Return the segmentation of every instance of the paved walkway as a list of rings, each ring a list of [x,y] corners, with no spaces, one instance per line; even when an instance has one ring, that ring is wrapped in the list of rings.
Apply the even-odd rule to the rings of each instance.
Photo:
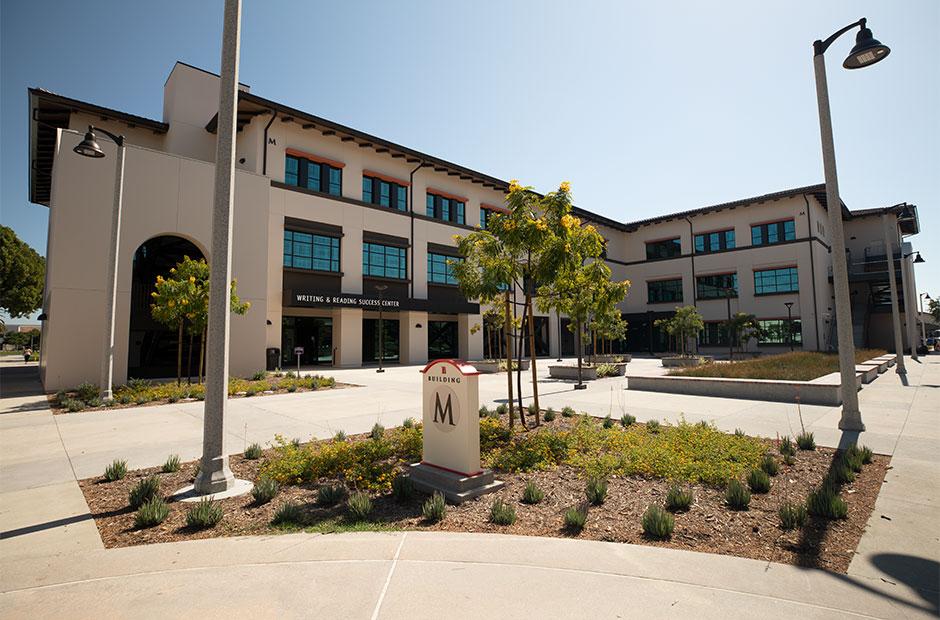
[[[181,613],[218,617],[234,614],[264,617],[324,616],[361,618],[523,616],[558,617],[643,615],[655,618],[691,614],[695,617],[763,616],[792,613],[810,617],[911,617],[937,614],[940,458],[937,454],[940,374],[940,356],[909,364],[909,386],[905,388],[891,370],[861,391],[860,401],[868,429],[858,440],[893,456],[892,467],[848,576],[751,560],[650,547],[584,541],[464,534],[425,533],[298,535],[215,540],[104,550],[75,479],[99,474],[112,458],[127,458],[132,467],[157,465],[171,452],[190,460],[200,453],[201,403],[53,416],[35,393],[34,379],[0,363],[0,600],[1,617],[118,617]],[[328,436],[340,428],[349,433],[366,431],[376,420],[390,426],[418,413],[417,367],[398,367],[379,376],[369,369],[332,371],[336,379],[367,386],[345,390],[231,400],[228,449],[239,452],[247,441],[270,441],[276,432],[288,437]],[[737,427],[762,435],[791,434],[800,429],[796,408],[783,404],[624,391],[622,379],[601,380],[582,391],[539,377],[543,406],[571,405],[599,416],[629,411],[642,420],[708,419],[729,430]],[[803,406],[803,422],[825,446],[848,440],[836,430],[838,409]],[[481,400],[494,404],[504,397],[505,375],[481,377]]]

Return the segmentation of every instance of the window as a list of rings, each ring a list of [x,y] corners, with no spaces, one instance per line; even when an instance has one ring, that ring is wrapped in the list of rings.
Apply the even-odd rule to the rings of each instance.
[[[405,248],[364,242],[362,247],[363,251],[363,276],[375,276],[398,279],[407,279],[406,256]]]
[[[706,253],[735,248],[735,230],[729,230],[698,234],[694,236],[695,253]]]
[[[648,260],[667,258],[678,256],[681,254],[681,246],[679,238],[650,242],[646,242],[646,256]]]
[[[790,344],[791,339],[793,344],[802,344],[802,327],[800,319],[793,319],[790,323],[792,332],[788,334],[788,323],[787,319],[758,320],[761,330],[758,340],[758,344]]]
[[[287,155],[285,162],[285,184],[301,187],[338,196],[342,194],[342,169],[327,163],[323,163],[293,155]]]
[[[647,282],[648,290],[648,303],[658,303],[683,302],[682,279],[675,279],[673,280],[664,280]]]
[[[464,258],[431,253],[428,253],[427,260],[428,282],[432,283],[447,284],[458,284],[458,283],[452,272],[452,263],[462,262]]]
[[[720,322],[710,322],[705,324],[704,329],[700,332],[699,342],[701,346],[728,346],[727,329],[724,323]]]
[[[783,221],[756,225],[751,226],[752,245],[770,245],[795,240],[795,223],[793,219]]]
[[[731,297],[738,297],[738,288],[737,273],[732,274],[723,274],[700,276],[696,277],[697,293],[697,298],[702,300],[709,299],[723,299],[727,297],[727,289],[732,288]]]
[[[788,267],[784,268],[756,271],[754,273],[754,277],[755,295],[796,292],[799,290],[798,279],[798,272],[796,267]]]
[[[481,208],[480,211],[480,228],[485,230],[489,221],[495,212],[491,209]]]
[[[288,267],[324,271],[339,272],[339,245],[340,241],[338,238],[291,230],[284,230],[284,253],[283,266]]]
[[[362,201],[390,208],[400,211],[407,211],[407,196],[408,194],[407,187],[401,184],[370,176],[364,175],[362,181]]]
[[[426,215],[432,218],[459,224],[465,224],[465,202],[451,197],[446,197],[428,192],[426,196]]]

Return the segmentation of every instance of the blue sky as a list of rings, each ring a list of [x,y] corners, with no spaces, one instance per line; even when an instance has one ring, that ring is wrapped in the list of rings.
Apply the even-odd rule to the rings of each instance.
[[[839,40],[827,55],[842,198],[853,209],[909,202],[919,206],[923,234],[913,240],[928,262],[917,267],[918,287],[940,297],[940,256],[926,242],[940,232],[940,72],[939,1],[882,1],[598,2],[496,1],[301,2],[244,0],[240,78],[256,93],[504,179],[517,178],[544,191],[570,179],[578,205],[623,222],[823,181],[810,43],[865,15],[876,37],[893,48],[889,59],[863,71],[843,71],[841,61],[854,43],[854,33]],[[0,6],[0,219],[44,255],[48,211],[27,201],[27,87],[34,86],[144,116],[161,118],[163,82],[177,59],[217,72],[219,66],[222,0],[141,2],[10,0]]]

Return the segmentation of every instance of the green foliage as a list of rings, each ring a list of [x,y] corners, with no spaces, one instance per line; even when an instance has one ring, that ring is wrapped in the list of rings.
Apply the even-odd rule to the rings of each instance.
[[[412,417],[407,417],[403,422],[402,426],[407,429],[414,428],[416,424],[416,420]],[[486,409],[484,406],[482,409]],[[489,413],[487,410],[487,416]]]
[[[672,512],[688,511],[695,499],[691,490],[683,489],[677,485],[673,485],[667,493],[665,500],[666,509]]]
[[[166,460],[161,469],[162,473],[173,473],[179,471],[180,467],[180,459],[178,455],[174,454],[169,456]]]
[[[254,386],[249,386],[245,391],[245,395],[246,397],[250,397],[255,396],[258,392],[257,388]]]
[[[423,450],[423,430],[421,425],[410,427],[403,427],[391,430],[389,439],[392,452],[399,460],[407,462],[414,462],[421,458]]]
[[[160,491],[160,480],[155,476],[151,476],[141,480],[133,487],[129,493],[129,504],[131,508],[136,510],[145,503],[156,497],[159,497]]]
[[[392,493],[396,502],[403,503],[409,501],[414,495],[414,488],[412,480],[408,476],[398,475],[392,480]]]
[[[87,403],[92,400],[99,398],[100,393],[100,389],[98,385],[89,382],[85,382],[76,387],[76,394],[77,398]]]
[[[512,436],[511,432],[500,423],[499,419],[493,418],[485,418],[480,421],[480,445],[481,453],[485,454],[504,447],[508,444]]]
[[[765,356],[755,359],[718,364],[705,364],[697,367],[672,370],[669,375],[681,376],[757,379],[763,379],[793,381],[808,381],[839,370],[838,355],[816,352],[804,351]],[[857,349],[856,354],[856,364],[884,354],[884,350],[869,350]]]
[[[527,413],[534,418],[539,412],[539,410],[535,405],[533,402],[532,404],[528,405],[527,409]]]
[[[368,494],[361,492],[356,492],[351,495],[347,501],[347,509],[353,521],[364,521],[368,519],[373,509],[373,504]]]
[[[189,509],[186,516],[186,522],[187,526],[193,529],[204,529],[213,527],[221,521],[223,517],[223,512],[222,508],[218,503],[211,499],[203,498]]]
[[[564,514],[564,524],[566,529],[570,532],[576,534],[581,532],[585,526],[587,518],[587,508],[583,507],[585,508],[575,506],[568,508]]]
[[[734,436],[742,438],[746,436],[744,431],[742,430],[744,429],[736,428],[734,432]]]
[[[500,450],[496,450],[490,457],[491,462],[496,469],[513,472],[549,469],[563,462],[567,456],[567,447],[564,434],[555,432],[547,429],[537,431],[515,436]]]
[[[676,307],[674,315],[670,318],[655,320],[654,325],[665,331],[670,336],[675,338],[679,346],[679,353],[683,355],[687,354],[686,347],[688,340],[698,335],[704,328],[704,320],[694,305]]]
[[[655,505],[650,505],[642,517],[642,525],[645,535],[651,538],[662,540],[668,539],[673,532],[675,523],[673,515],[660,507]]]
[[[104,474],[104,479],[109,482],[119,480],[124,478],[127,472],[127,462],[124,460],[116,460],[106,467]]]
[[[834,482],[839,485],[854,482],[856,476],[854,470],[846,464],[844,460],[838,459],[831,467],[828,476]]]
[[[275,481],[266,477],[261,477],[252,489],[252,497],[257,505],[263,505],[273,500],[280,490],[280,485]]]
[[[799,504],[788,501],[784,501],[778,510],[778,514],[780,521],[782,530],[791,530],[804,525],[807,517],[807,510],[805,504]]]
[[[569,406],[565,406],[562,410],[562,416],[568,418],[569,418],[573,417],[576,413],[575,409],[573,407]]]
[[[863,464],[869,464],[872,462],[874,454],[870,448],[866,446],[862,446],[860,449]]]
[[[371,429],[370,436],[373,440],[378,441],[382,439],[384,435],[385,431],[384,426],[377,422]]]
[[[497,498],[492,502],[490,513],[490,522],[499,525],[511,525],[515,523],[516,519],[516,512],[514,506],[503,501],[502,498]]]
[[[139,507],[135,516],[134,524],[136,528],[140,529],[152,527],[160,524],[166,519],[170,512],[169,508],[163,499],[159,497],[153,497]]]
[[[496,411],[498,415],[506,415],[508,412],[508,408],[506,404],[501,404],[497,406]]]
[[[796,436],[796,441],[800,450],[809,451],[815,450],[816,446],[813,433],[809,432],[802,432]]]
[[[487,417],[490,415],[490,411],[485,405],[480,407],[478,412],[480,418]]]
[[[267,378],[267,373],[264,371],[257,371],[252,375],[251,379],[254,381],[259,381]]]
[[[540,503],[544,497],[544,493],[533,481],[528,481],[524,488],[522,499],[523,503],[533,505]]]
[[[769,454],[765,454],[761,462],[760,466],[763,471],[770,476],[776,476],[779,471],[779,466],[776,460],[773,456]]]
[[[556,417],[556,413],[553,408],[549,407],[543,414],[543,419],[545,422],[549,422],[553,421]]]
[[[850,447],[841,454],[841,460],[856,473],[861,472],[864,462],[864,456],[861,450],[853,443]]]
[[[782,439],[779,446],[779,451],[782,455],[789,456],[796,456],[796,449],[791,439],[787,436]]]
[[[751,499],[751,494],[745,486],[741,482],[736,479],[732,479],[728,483],[725,494],[725,500],[727,505],[734,510],[747,510]]]
[[[608,490],[608,484],[607,480],[596,476],[591,476],[588,480],[585,489],[586,496],[589,502],[594,505],[599,505],[603,504],[606,498]]]
[[[246,448],[244,453],[244,457],[249,460],[255,460],[260,459],[263,453],[263,450],[260,444],[256,443],[253,443]]]
[[[596,369],[597,377],[600,378],[615,376],[617,373],[617,366],[612,363],[602,363],[597,365]]]
[[[291,445],[297,448],[301,447],[302,443],[301,439],[299,437],[295,437],[291,439]]]
[[[45,259],[26,243],[19,239],[13,229],[6,226],[0,226],[0,308],[12,318],[25,317],[42,306],[45,275]]]
[[[752,469],[748,476],[747,481],[751,491],[756,494],[764,494],[769,492],[771,484],[769,475],[762,469]]]
[[[661,423],[657,420],[649,420],[645,425],[647,432],[655,434],[659,432],[661,428]]]
[[[620,421],[622,427],[625,428],[629,427],[636,423],[636,417],[630,414],[624,413],[621,418]]]
[[[71,413],[75,412],[79,412],[85,409],[85,403],[79,399],[67,398],[61,402],[62,407]]]
[[[278,506],[273,516],[271,523],[275,525],[301,524],[303,517],[303,512],[301,506],[292,501],[287,501]]]
[[[89,400],[85,403],[92,408],[97,408],[103,406],[103,401],[99,397],[95,397]]]
[[[347,493],[346,489],[343,485],[335,484],[327,484],[319,487],[317,491],[317,503],[322,506],[327,507],[336,505],[345,499]]]
[[[787,466],[792,466],[796,463],[795,456],[791,454],[788,454],[784,455],[783,460],[784,464],[789,465]]]
[[[807,508],[810,514],[829,519],[843,519],[847,517],[848,508],[846,503],[838,496],[838,488],[830,481],[825,481],[820,486],[808,495],[806,503]]]
[[[425,501],[422,507],[422,513],[425,520],[431,523],[436,523],[442,521],[446,514],[446,503],[443,495],[436,491],[432,496]]]
[[[608,414],[603,420],[602,424],[603,428],[608,429],[612,428],[614,424],[610,414]]]

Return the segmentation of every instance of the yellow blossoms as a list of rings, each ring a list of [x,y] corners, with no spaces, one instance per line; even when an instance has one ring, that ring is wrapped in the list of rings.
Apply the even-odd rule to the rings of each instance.
[[[561,192],[569,193],[571,188],[571,186],[570,182],[566,181],[565,181],[560,184],[559,188]]]

